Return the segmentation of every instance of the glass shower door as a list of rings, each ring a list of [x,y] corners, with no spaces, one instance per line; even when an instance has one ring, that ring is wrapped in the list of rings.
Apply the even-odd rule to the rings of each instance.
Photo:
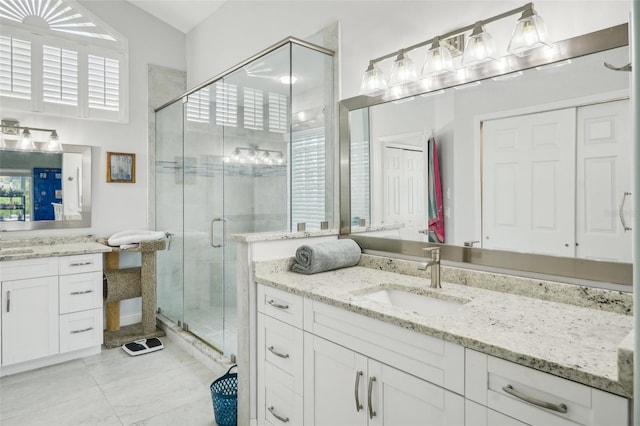
[[[223,134],[222,126],[217,126],[215,117],[210,113],[216,109],[211,108],[215,95],[215,83],[189,95],[184,107],[184,124],[185,128],[183,165],[184,171],[184,323],[189,331],[220,350],[224,351],[224,232],[224,178],[222,172]]]

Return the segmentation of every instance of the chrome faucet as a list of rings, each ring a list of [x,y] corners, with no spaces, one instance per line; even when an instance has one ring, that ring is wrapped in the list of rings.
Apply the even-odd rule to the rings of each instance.
[[[422,250],[431,252],[431,259],[429,262],[421,263],[417,266],[419,270],[426,270],[431,265],[431,283],[430,287],[438,289],[441,288],[440,271],[440,247],[429,247]]]

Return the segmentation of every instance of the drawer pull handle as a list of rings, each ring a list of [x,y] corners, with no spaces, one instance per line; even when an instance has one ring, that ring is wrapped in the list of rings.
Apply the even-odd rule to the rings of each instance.
[[[288,309],[289,307],[289,305],[283,304],[281,304],[277,302],[272,299],[271,299],[267,301],[268,304],[276,308],[281,309]]]
[[[93,327],[88,327],[88,328],[77,330],[73,330],[69,333],[73,334],[76,334],[85,332],[93,330]]]
[[[373,410],[372,401],[372,389],[373,383],[374,381],[375,383],[376,379],[375,377],[370,377],[368,385],[368,407],[370,420],[371,419],[376,416],[376,412]]]
[[[359,400],[359,394],[358,389],[359,391],[359,385],[360,377],[364,375],[362,371],[357,371],[356,373],[355,386],[355,397],[356,409],[358,413],[363,407]]]
[[[268,346],[268,350],[275,355],[281,358],[285,358],[283,359],[289,358],[289,354],[282,353],[275,350],[274,346],[270,346],[269,348]]]
[[[289,422],[289,418],[287,417],[283,417],[275,413],[275,408],[272,406],[268,407],[269,412],[270,411],[272,415],[282,422],[285,423]]]
[[[70,295],[81,295],[91,293],[94,291],[92,290],[86,290],[82,291],[75,291],[70,293]]]
[[[515,390],[511,385],[507,385],[502,387],[503,391],[516,397],[524,401],[540,407],[562,413],[567,413],[568,407],[564,403],[556,404],[544,401],[530,396]]]
[[[70,267],[83,266],[92,265],[93,263],[93,261],[86,261],[82,262],[73,262],[69,264]]]

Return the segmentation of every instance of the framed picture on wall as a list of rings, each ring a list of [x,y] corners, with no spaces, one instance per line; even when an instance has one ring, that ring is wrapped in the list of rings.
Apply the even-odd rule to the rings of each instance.
[[[122,183],[135,183],[135,154],[131,153],[127,153],[107,152],[107,182]]]

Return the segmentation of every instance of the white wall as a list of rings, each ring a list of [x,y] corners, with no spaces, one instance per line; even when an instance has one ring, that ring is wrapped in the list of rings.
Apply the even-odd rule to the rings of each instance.
[[[228,1],[215,13],[188,34],[186,47],[187,55],[188,87],[192,87],[212,77],[288,36],[305,38],[334,21],[341,22],[341,69],[342,99],[357,95],[362,75],[370,60],[446,32],[523,5],[524,1],[479,1],[433,0],[411,1],[398,0],[376,1],[312,1],[300,0],[278,1],[240,1]],[[585,1],[537,0],[535,4],[536,10],[543,17],[554,40],[561,40],[628,21],[631,7],[630,0],[601,0]],[[420,68],[423,58],[415,56],[414,60]],[[510,27],[501,31],[511,32]]]
[[[94,146],[92,182],[92,228],[58,230],[54,231],[22,231],[5,234],[4,239],[38,236],[94,234],[99,237],[107,236],[124,229],[146,229],[153,225],[147,224],[148,150],[148,125],[147,84],[148,74],[147,63],[185,70],[184,34],[167,25],[127,2],[118,0],[102,1],[80,1],[85,8],[129,39],[129,76],[130,80],[129,107],[129,123],[118,123],[62,117],[47,116],[43,114],[2,110],[2,115],[16,118],[24,125],[35,127],[57,129],[63,143],[89,145]],[[136,184],[106,183],[106,151],[136,153]]]

